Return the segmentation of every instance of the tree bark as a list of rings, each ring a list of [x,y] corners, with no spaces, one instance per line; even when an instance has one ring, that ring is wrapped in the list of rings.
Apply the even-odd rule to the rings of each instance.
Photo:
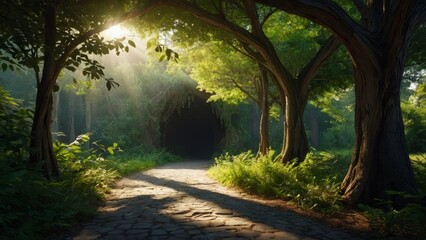
[[[53,89],[58,73],[55,73],[54,61],[54,52],[56,41],[56,10],[54,4],[46,4],[45,15],[45,50],[43,71],[41,80],[38,86],[34,116],[31,134],[30,151],[30,163],[34,165],[41,164],[44,170],[44,175],[48,178],[60,175],[59,166],[53,150],[51,130],[53,103]]]
[[[267,155],[269,147],[269,133],[268,135],[269,129],[269,100],[268,102],[269,94],[269,89],[268,72],[264,67],[259,65],[260,69],[260,77],[259,102],[260,109],[261,113],[260,122],[260,129],[259,127],[260,134],[259,147],[258,151],[258,155],[262,156]]]
[[[306,133],[303,122],[303,117],[304,109],[306,105],[306,100],[300,99],[300,97],[295,94],[287,94],[286,100],[285,123],[285,129],[284,144],[280,155],[280,159],[283,163],[287,163],[293,160],[300,162],[304,160],[306,156],[309,151],[308,141]]]
[[[405,141],[404,128],[400,105],[400,87],[405,59],[405,52],[393,59],[387,58],[383,67],[374,71],[369,70],[370,66],[359,65],[354,68],[356,85],[355,89],[356,95],[355,125],[356,137],[354,151],[350,167],[342,184],[342,189],[345,202],[351,205],[361,202],[371,204],[378,199],[388,199],[393,201],[396,206],[402,206],[406,203],[402,197],[388,194],[389,190],[413,194],[417,193],[414,176]],[[390,56],[382,52],[381,56]]]

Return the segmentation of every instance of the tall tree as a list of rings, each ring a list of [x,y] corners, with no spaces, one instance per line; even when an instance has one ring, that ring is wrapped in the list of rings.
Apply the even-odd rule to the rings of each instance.
[[[80,67],[84,75],[94,79],[103,78],[103,67],[95,60],[91,59],[89,55],[104,55],[115,49],[118,55],[122,51],[128,51],[128,47],[121,42],[125,39],[117,39],[108,41],[99,36],[100,32],[114,25],[132,18],[143,15],[158,5],[158,1],[147,1],[135,5],[131,2],[110,0],[101,4],[95,0],[83,1],[74,0],[65,2],[52,0],[46,1],[6,1],[2,0],[0,14],[0,56],[3,71],[9,67],[12,71],[16,67],[27,67],[34,70],[37,82],[37,93],[35,110],[31,135],[31,144],[30,163],[43,165],[46,177],[60,175],[59,167],[53,151],[51,131],[53,91],[56,87],[56,81],[60,73],[64,68],[73,71]],[[114,86],[114,82],[109,79],[106,84],[109,89]],[[128,45],[135,45],[130,40]]]
[[[400,87],[407,55],[407,51],[414,33],[419,26],[426,21],[426,0],[408,0],[404,1],[390,0],[351,0],[358,13],[359,19],[352,18],[337,2],[330,0],[315,1],[311,0],[257,0],[257,2],[282,9],[286,11],[312,20],[330,29],[347,48],[353,60],[356,98],[355,121],[356,140],[351,164],[342,186],[345,201],[350,204],[362,202],[372,203],[376,198],[390,198],[386,191],[391,190],[412,193],[417,193],[414,176],[407,150],[400,104]],[[402,204],[401,199],[393,199],[396,204]]]

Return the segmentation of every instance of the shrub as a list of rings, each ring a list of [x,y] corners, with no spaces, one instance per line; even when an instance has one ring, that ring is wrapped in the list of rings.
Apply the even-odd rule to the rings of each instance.
[[[321,211],[333,211],[341,208],[339,202],[341,198],[338,193],[341,179],[343,174],[335,172],[334,168],[338,161],[334,155],[326,153],[317,153],[309,154],[304,162],[298,165],[292,163],[284,165],[280,162],[274,160],[274,151],[270,151],[269,155],[257,158],[250,151],[234,156],[225,154],[215,159],[216,163],[209,171],[212,176],[217,179],[225,185],[238,187],[250,192],[269,197],[280,198],[292,201],[302,207],[314,209]],[[346,160],[344,164],[348,163]]]

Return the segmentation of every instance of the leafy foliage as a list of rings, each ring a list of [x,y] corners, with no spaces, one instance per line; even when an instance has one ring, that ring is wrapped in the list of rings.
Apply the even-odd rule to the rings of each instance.
[[[131,160],[128,156],[104,158],[120,151],[117,144],[107,147],[95,142],[92,149],[86,146],[90,135],[82,135],[70,144],[56,142],[54,148],[63,171],[61,178],[50,181],[43,177],[41,169],[37,167],[32,169],[27,169],[28,148],[28,135],[30,131],[30,119],[32,115],[31,111],[20,107],[19,103],[0,87],[0,131],[1,135],[0,142],[0,239],[43,239],[49,234],[63,229],[70,226],[76,222],[93,215],[99,203],[108,191],[110,186],[116,178],[135,171],[139,171],[177,158],[165,152],[157,152],[135,154]]]
[[[405,131],[407,142],[408,149],[412,153],[426,152],[426,93],[426,83],[420,83],[417,87],[415,92],[410,96],[409,100],[402,103],[402,109],[405,127]]]
[[[211,175],[226,185],[238,187],[253,193],[259,194],[263,196],[286,199],[302,207],[309,208],[320,211],[336,211],[340,209],[339,183],[342,179],[344,175],[344,171],[347,167],[348,163],[347,159],[324,152],[309,154],[306,160],[298,165],[293,163],[284,165],[280,162],[274,160],[274,150],[268,155],[263,157],[257,158],[250,151],[233,156],[225,154],[215,159],[217,164],[208,171]],[[342,172],[336,172],[337,166],[341,166]]]

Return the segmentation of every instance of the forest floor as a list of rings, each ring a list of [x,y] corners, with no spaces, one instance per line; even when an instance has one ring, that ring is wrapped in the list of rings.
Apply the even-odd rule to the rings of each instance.
[[[117,182],[108,197],[104,205],[98,209],[98,215],[92,220],[70,235],[62,237],[65,239],[216,239],[268,239],[363,239],[372,237],[369,232],[368,222],[358,214],[352,213],[333,215],[324,215],[303,211],[281,200],[268,200],[244,193],[238,190],[226,188],[207,176],[207,170],[212,161],[183,161],[166,165],[126,177]]]

